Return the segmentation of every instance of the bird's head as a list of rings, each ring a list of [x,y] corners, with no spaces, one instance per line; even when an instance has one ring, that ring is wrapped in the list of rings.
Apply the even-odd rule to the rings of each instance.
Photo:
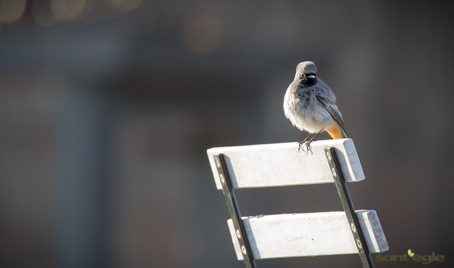
[[[309,84],[312,84],[316,82],[317,71],[317,67],[316,66],[313,62],[309,61],[304,61],[306,62],[302,62],[297,65],[296,72],[294,80],[297,81],[306,81],[308,85]]]

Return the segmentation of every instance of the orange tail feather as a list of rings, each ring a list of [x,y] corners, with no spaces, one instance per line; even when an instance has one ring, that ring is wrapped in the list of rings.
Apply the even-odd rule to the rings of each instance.
[[[343,137],[341,129],[336,125],[335,126],[328,128],[325,129],[328,134],[334,139],[342,139]]]

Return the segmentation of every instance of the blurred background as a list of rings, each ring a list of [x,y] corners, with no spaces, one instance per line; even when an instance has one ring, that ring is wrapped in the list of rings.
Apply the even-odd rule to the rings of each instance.
[[[127,0],[0,0],[0,267],[88,268],[95,267],[245,267],[236,259],[226,223],[229,216],[222,192],[216,190],[205,150],[212,147],[300,141],[305,137],[284,116],[282,104],[285,91],[293,79],[296,64],[309,59],[317,64],[318,74],[335,92],[349,132],[356,145],[367,180],[348,186],[356,208],[377,210],[390,247],[382,256],[406,254],[408,248],[418,255],[444,255],[444,262],[432,262],[426,267],[454,267],[454,215],[454,178],[452,170],[454,92],[452,84],[454,51],[454,30],[453,4],[447,1],[164,1]],[[250,189],[237,192],[243,215],[342,210],[334,184],[272,189]],[[259,260],[257,267],[361,267],[358,255]],[[419,267],[417,262],[379,261],[376,254],[372,256],[377,267]],[[324,133],[319,139],[330,138]]]

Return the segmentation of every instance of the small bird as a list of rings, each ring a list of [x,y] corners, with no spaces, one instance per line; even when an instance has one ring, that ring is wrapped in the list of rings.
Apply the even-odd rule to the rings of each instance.
[[[336,104],[336,98],[333,92],[328,85],[317,76],[317,67],[312,61],[305,61],[297,64],[296,73],[293,81],[289,86],[285,94],[283,106],[285,115],[298,130],[309,132],[309,134],[303,141],[299,142],[298,152],[304,144],[306,147],[306,154],[310,149],[310,144],[320,132],[326,131],[333,139],[342,139],[344,135],[348,137],[342,115]]]

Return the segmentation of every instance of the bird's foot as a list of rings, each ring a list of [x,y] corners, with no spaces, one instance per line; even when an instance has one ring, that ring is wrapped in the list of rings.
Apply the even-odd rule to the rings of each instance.
[[[313,154],[312,149],[311,151],[312,147],[310,145],[311,141],[300,141],[302,142],[298,142],[298,152],[302,151],[301,150],[307,154],[305,155],[312,154]],[[307,148],[304,148],[305,147]]]

